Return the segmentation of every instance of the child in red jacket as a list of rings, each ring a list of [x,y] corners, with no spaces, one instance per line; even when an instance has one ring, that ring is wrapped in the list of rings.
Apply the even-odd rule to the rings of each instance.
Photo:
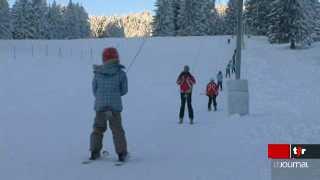
[[[208,106],[208,111],[211,111],[212,109],[212,104],[213,102],[214,110],[215,111],[217,111],[217,103],[216,99],[218,95],[219,89],[218,85],[215,83],[214,79],[211,79],[207,86],[206,93],[209,99]]]

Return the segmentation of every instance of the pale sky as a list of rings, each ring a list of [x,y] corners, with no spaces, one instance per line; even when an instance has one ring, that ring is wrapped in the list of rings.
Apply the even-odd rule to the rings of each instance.
[[[146,10],[148,11],[152,11],[155,9],[154,5],[156,1],[157,0],[73,0],[73,2],[78,2],[83,5],[89,14],[90,15],[121,15],[130,13],[141,12]],[[57,3],[66,5],[69,1],[70,0],[56,0]],[[216,0],[216,3],[223,3],[227,1],[228,0]],[[15,1],[16,0],[14,0],[8,0],[11,6]],[[48,3],[50,3],[54,0],[48,0]]]

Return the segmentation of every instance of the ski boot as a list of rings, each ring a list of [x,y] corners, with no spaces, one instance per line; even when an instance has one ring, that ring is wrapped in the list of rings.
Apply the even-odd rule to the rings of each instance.
[[[194,122],[193,118],[190,118],[190,125],[193,125],[194,123]]]
[[[125,162],[127,158],[128,154],[129,153],[122,153],[118,154],[118,161],[121,162]]]
[[[179,124],[183,124],[183,118],[180,118],[179,120]]]
[[[96,160],[100,158],[101,156],[100,152],[97,152],[93,151],[92,150],[91,155],[89,159],[90,160]]]

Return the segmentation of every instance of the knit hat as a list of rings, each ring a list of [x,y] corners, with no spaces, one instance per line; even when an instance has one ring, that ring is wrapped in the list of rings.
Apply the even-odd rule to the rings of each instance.
[[[190,70],[190,69],[188,65],[185,65],[184,68],[184,72],[189,72]]]
[[[119,61],[119,55],[117,49],[113,47],[109,47],[111,48],[105,48],[103,51],[103,55],[102,53],[103,58],[103,62],[105,63],[109,63],[111,61]]]

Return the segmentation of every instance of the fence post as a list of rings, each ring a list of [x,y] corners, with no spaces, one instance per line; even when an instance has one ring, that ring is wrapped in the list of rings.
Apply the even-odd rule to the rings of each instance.
[[[91,61],[93,58],[93,50],[94,49],[90,48],[90,55]]]
[[[34,57],[34,45],[32,45],[32,57]]]
[[[61,59],[62,57],[62,51],[60,46],[59,49],[58,55]]]
[[[48,49],[48,44],[46,44],[46,49],[45,51],[46,53],[47,58],[49,54]]]
[[[13,58],[16,59],[16,46],[14,46],[13,49]]]

